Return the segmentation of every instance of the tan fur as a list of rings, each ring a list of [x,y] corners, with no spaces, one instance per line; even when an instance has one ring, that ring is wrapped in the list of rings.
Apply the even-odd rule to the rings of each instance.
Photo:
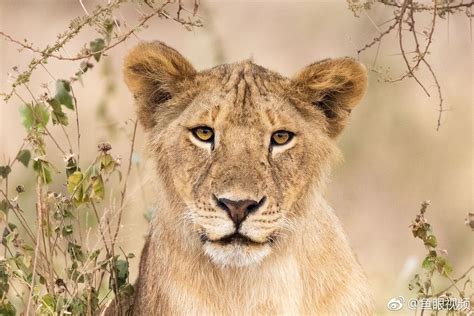
[[[367,84],[365,67],[349,58],[322,61],[306,67],[293,79],[285,78],[248,61],[216,67],[199,73],[176,51],[159,42],[141,44],[129,53],[125,61],[125,80],[136,99],[139,119],[148,132],[150,157],[156,162],[157,176],[158,211],[152,222],[149,236],[142,255],[134,300],[123,301],[122,312],[127,308],[132,315],[372,315],[372,300],[366,279],[349,246],[340,223],[321,195],[330,165],[339,155],[334,139],[347,123],[348,114],[362,98]],[[266,203],[241,224],[240,231],[256,243],[222,245],[214,241],[234,232],[235,228],[226,212],[215,205],[212,195],[225,198],[259,200],[265,195]],[[194,139],[189,130],[198,126],[213,127],[216,136],[213,148]],[[288,130],[296,135],[288,145],[269,150],[271,134],[278,130]],[[114,301],[107,311],[108,315],[120,314]]]

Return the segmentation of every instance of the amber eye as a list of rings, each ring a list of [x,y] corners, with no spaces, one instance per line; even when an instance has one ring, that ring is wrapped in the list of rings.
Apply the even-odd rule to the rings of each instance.
[[[192,129],[191,131],[194,136],[195,137],[199,140],[205,142],[212,142],[214,139],[214,132],[212,128],[204,126],[200,126],[202,127],[197,127]]]
[[[287,144],[289,142],[290,142],[294,135],[293,133],[288,131],[281,130],[272,134],[271,140],[271,144],[275,146],[279,146]]]

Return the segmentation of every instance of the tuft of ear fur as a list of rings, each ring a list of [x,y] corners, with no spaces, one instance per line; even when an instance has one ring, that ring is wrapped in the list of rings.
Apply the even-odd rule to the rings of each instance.
[[[349,58],[341,58],[339,59],[327,59],[310,65],[306,67],[295,77],[294,82],[298,91],[302,92],[306,95],[310,102],[323,112],[327,119],[328,123],[328,132],[331,137],[337,137],[346,125],[348,118],[352,110],[361,100],[365,93],[367,86],[367,72],[365,66],[356,60]]]
[[[137,101],[138,109],[138,117],[145,129],[151,129],[154,125],[154,114],[159,105],[171,99],[177,94],[184,91],[185,83],[190,80],[195,76],[196,72],[192,65],[177,51],[161,42],[156,41],[154,42],[148,42],[139,44],[129,52],[124,61],[124,78],[125,82]]]

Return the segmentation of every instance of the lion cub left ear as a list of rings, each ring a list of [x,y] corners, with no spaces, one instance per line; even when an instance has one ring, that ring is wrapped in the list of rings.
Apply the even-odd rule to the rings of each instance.
[[[142,43],[138,45],[129,52],[124,61],[124,80],[128,87],[135,97],[138,109],[137,110],[138,117],[145,129],[151,129],[155,124],[155,114],[157,110],[178,94],[186,90],[186,83],[192,80],[196,73],[192,65],[178,52],[174,49],[159,41]]]
[[[328,132],[331,137],[337,137],[346,125],[348,118],[352,110],[361,100],[365,93],[367,86],[367,72],[365,66],[353,59],[349,58],[342,58],[340,59],[328,59],[310,65],[304,68],[296,77],[293,81],[298,91],[306,95],[309,101],[320,110],[323,112],[328,122]]]

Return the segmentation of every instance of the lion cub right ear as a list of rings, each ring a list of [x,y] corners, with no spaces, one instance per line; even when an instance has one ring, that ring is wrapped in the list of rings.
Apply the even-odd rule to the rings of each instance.
[[[306,94],[311,103],[324,114],[328,123],[328,132],[331,137],[335,137],[340,134],[343,129],[347,124],[348,119],[351,112],[361,100],[365,93],[368,81],[366,67],[356,60],[349,58],[340,58],[338,59],[327,59],[310,65],[306,67],[298,74],[294,80],[296,88]]]
[[[133,48],[126,57],[124,63],[124,79],[126,84],[135,97],[138,107],[138,117],[145,129],[151,129],[155,124],[154,115],[158,107],[163,103],[171,99],[177,94],[184,91],[186,82],[190,80],[195,76],[196,72],[192,65],[177,51],[161,42],[157,42],[142,43]]]

